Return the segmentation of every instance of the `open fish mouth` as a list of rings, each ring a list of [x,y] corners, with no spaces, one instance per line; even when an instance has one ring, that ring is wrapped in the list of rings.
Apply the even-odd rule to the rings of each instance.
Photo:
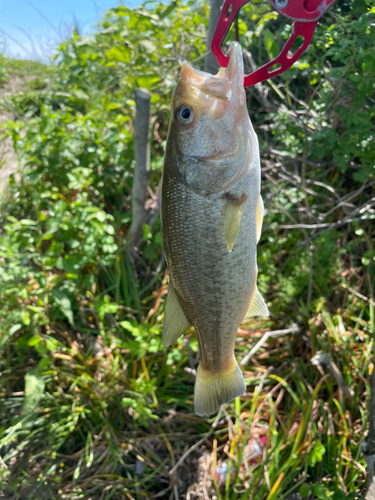
[[[187,155],[185,154],[184,156],[190,159],[193,159],[199,161],[217,161],[232,157],[234,157],[237,153],[239,149],[239,144],[236,142],[230,144],[222,150],[221,150],[216,153],[212,155],[205,156]]]
[[[223,100],[234,102],[243,94],[244,72],[243,58],[241,45],[237,42],[232,42],[228,51],[228,54],[230,58],[227,68],[220,68],[218,73],[215,75],[206,74],[206,80],[199,85],[199,90],[209,96]]]
[[[242,108],[244,104],[245,96],[243,84],[244,80],[244,73],[242,49],[238,42],[233,42],[230,47],[228,52],[230,57],[227,68],[220,68],[219,72],[215,75],[210,74],[193,68],[190,63],[185,61],[182,66],[179,82],[174,94],[174,109],[178,109],[179,104],[187,102],[191,102],[195,103],[200,112],[211,117],[214,120],[230,110],[234,109],[238,110]]]
[[[242,49],[239,43],[233,42],[228,51],[230,58],[227,68],[221,68],[215,76],[195,69],[189,63],[184,63],[181,76],[191,88],[197,98],[198,105],[197,108],[204,114],[214,120],[221,119],[223,114],[231,115],[233,120],[232,124],[233,130],[232,135],[229,141],[226,140],[222,148],[218,149],[214,154],[207,155],[191,154],[184,154],[188,158],[194,159],[197,161],[216,161],[235,156],[241,146],[240,141],[236,140],[236,136],[238,124],[242,122],[244,118],[244,111],[247,114],[243,85],[244,73]]]

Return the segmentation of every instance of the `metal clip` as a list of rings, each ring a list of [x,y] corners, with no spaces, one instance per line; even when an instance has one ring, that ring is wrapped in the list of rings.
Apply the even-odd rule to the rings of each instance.
[[[244,86],[248,87],[284,72],[291,67],[294,63],[306,49],[310,43],[316,27],[319,18],[330,6],[334,0],[296,0],[270,0],[271,3],[279,12],[295,21],[292,34],[279,54],[276,58],[250,74],[245,76],[244,81]],[[225,67],[229,64],[229,56],[225,55],[221,46],[224,39],[233,21],[235,16],[242,6],[246,4],[250,0],[225,0],[222,8],[217,26],[212,40],[211,49],[220,66]],[[293,55],[289,53],[294,41],[299,36],[303,36],[303,42]]]

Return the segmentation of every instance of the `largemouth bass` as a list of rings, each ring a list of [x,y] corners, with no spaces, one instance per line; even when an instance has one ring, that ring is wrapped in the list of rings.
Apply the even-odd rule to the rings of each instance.
[[[243,87],[244,73],[241,46],[234,41],[229,49],[230,59],[229,65],[215,76],[196,70],[189,63],[183,62],[180,76],[172,98],[172,110],[163,172],[161,206],[162,239],[170,280],[164,318],[162,341],[165,346],[170,346],[193,324],[197,335],[201,358],[195,383],[194,408],[198,415],[209,415],[217,411],[221,405],[243,394],[246,388],[241,370],[234,357],[234,347],[238,326],[244,318],[257,315],[268,316],[268,309],[256,286],[257,276],[256,246],[260,236],[263,214],[263,205],[260,193],[260,165],[258,141],[248,115],[245,92]]]

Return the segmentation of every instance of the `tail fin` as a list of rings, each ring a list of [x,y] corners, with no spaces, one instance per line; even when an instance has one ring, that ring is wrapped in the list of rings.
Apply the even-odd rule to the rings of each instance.
[[[229,371],[220,373],[210,372],[204,369],[199,364],[195,383],[194,404],[195,413],[200,416],[207,416],[217,412],[220,406],[231,401],[235,398],[244,394],[246,387],[241,370],[236,361],[233,367]]]

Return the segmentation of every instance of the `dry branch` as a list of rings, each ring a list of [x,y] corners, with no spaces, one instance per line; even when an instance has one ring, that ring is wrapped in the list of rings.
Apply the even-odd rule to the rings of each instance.
[[[171,476],[184,461],[187,457],[189,455],[209,438],[215,430],[220,420],[222,412],[222,407],[221,407],[216,418],[207,434],[200,440],[193,445],[192,447],[187,450],[184,454],[178,461],[174,467],[168,472]]]
[[[269,338],[273,338],[286,335],[290,333],[295,333],[299,332],[300,328],[297,324],[293,324],[290,328],[281,330],[266,332],[257,343],[251,350],[243,359],[240,363],[241,366],[245,365],[258,350]]]
[[[319,352],[312,358],[311,362],[314,366],[319,365],[326,369],[332,376],[339,387],[342,391],[348,401],[351,402],[354,396],[353,390],[346,384],[342,374],[337,366],[327,353],[323,352]]]

